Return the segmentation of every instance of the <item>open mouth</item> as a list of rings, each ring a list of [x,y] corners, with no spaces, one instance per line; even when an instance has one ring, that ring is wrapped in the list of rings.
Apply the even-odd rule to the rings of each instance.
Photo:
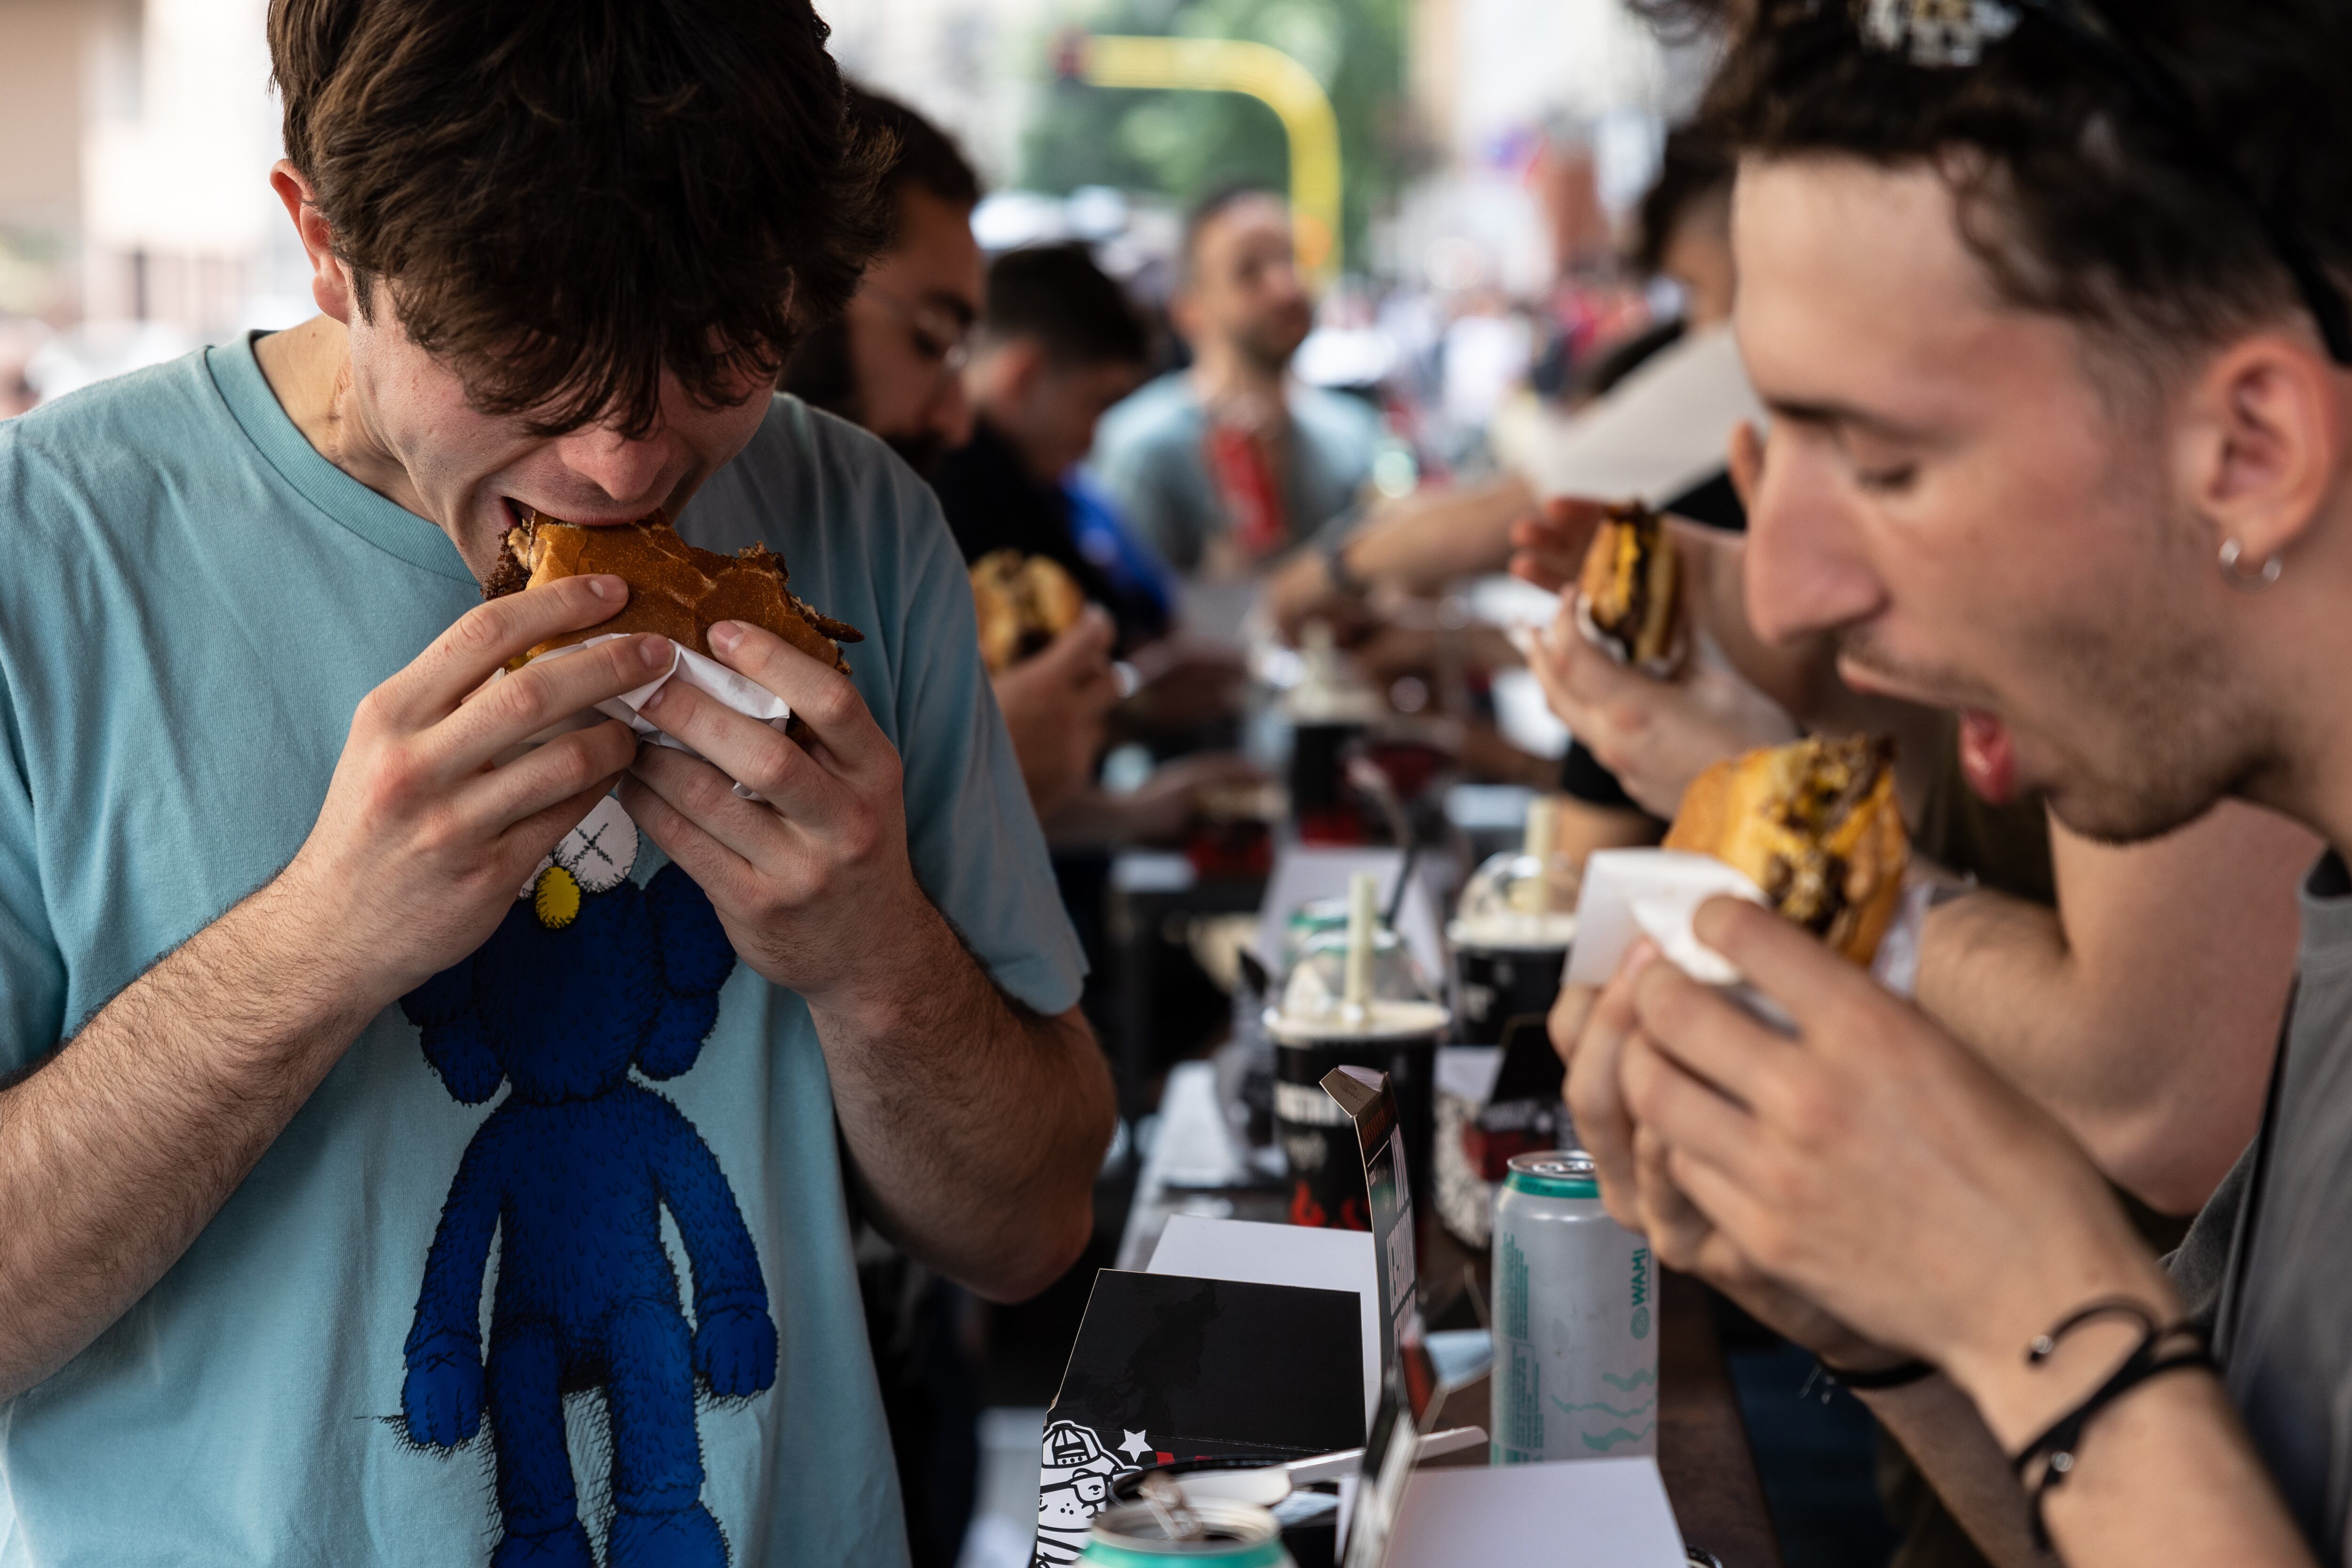
[[[618,526],[641,521],[657,509],[650,507],[625,515],[598,515],[591,511],[554,511],[537,509],[511,496],[501,496],[499,500],[505,510],[509,528],[522,526],[535,519],[559,521],[587,528]]]

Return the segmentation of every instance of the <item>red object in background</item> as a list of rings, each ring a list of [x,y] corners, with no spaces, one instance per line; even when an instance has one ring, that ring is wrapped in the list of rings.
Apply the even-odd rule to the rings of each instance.
[[[1289,1224],[1316,1228],[1333,1228],[1367,1231],[1371,1228],[1364,1200],[1352,1196],[1341,1201],[1336,1216],[1317,1199],[1311,1183],[1305,1178],[1296,1178],[1293,1184],[1293,1194],[1289,1209]]]
[[[1263,880],[1270,876],[1274,859],[1272,826],[1263,820],[1247,818],[1234,820],[1210,820],[1196,824],[1187,839],[1185,853],[1196,875],[1203,880]]]
[[[1213,480],[1232,524],[1232,537],[1246,557],[1255,561],[1271,553],[1288,542],[1289,529],[1282,499],[1265,448],[1252,431],[1238,425],[1211,422],[1203,437],[1204,454]]]
[[[1400,801],[1410,803],[1422,797],[1453,759],[1444,751],[1425,742],[1411,740],[1373,740],[1367,744],[1365,757],[1381,771]]]
[[[1462,1128],[1462,1143],[1470,1167],[1484,1182],[1500,1182],[1508,1175],[1508,1161],[1518,1154],[1548,1152],[1553,1147],[1558,1136],[1550,1127],[1489,1130],[1472,1121]]]
[[[1297,824],[1297,837],[1302,844],[1327,847],[1352,847],[1365,844],[1369,837],[1361,814],[1351,798],[1325,810],[1299,813]]]

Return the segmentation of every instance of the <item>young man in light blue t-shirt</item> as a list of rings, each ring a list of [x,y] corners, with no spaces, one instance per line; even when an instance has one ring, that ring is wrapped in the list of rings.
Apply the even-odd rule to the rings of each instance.
[[[853,1204],[909,1253],[988,1296],[1018,1298],[1052,1279],[1082,1247],[1110,1112],[1107,1073],[1076,1007],[1081,966],[982,671],[961,563],[927,489],[876,441],[769,389],[799,330],[841,304],[877,233],[868,154],[844,133],[839,80],[809,7],[640,7],[597,0],[516,18],[446,0],[319,0],[270,14],[289,157],[271,174],[312,262],[320,320],[106,384],[0,426],[0,1563],[893,1563],[907,1554],[847,1243]],[[523,507],[592,524],[629,521],[661,506],[691,540],[762,540],[787,558],[795,592],[864,632],[846,680],[754,627],[714,630],[718,657],[786,700],[814,735],[807,746],[677,688],[646,712],[707,762],[602,722],[516,754],[529,736],[644,681],[666,646],[630,637],[483,685],[523,648],[614,615],[626,585],[587,577],[480,604],[504,531]]]

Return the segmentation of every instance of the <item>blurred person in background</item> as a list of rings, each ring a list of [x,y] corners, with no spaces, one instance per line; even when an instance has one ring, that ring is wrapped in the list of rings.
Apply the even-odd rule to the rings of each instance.
[[[1313,300],[1297,266],[1290,209],[1283,196],[1261,187],[1242,184],[1215,193],[1195,206],[1185,227],[1171,316],[1194,363],[1155,381],[1110,412],[1101,425],[1091,464],[1130,522],[1169,564],[1188,577],[1222,582],[1252,575],[1272,557],[1309,537],[1356,503],[1368,482],[1381,427],[1377,413],[1360,401],[1305,385],[1289,375],[1290,362],[1313,324]]]
[[[937,480],[949,454],[971,440],[978,422],[962,377],[982,307],[984,259],[970,226],[981,180],[953,142],[929,120],[898,100],[849,83],[851,121],[893,148],[880,182],[892,216],[888,237],[839,318],[812,332],[783,372],[783,388],[881,437],[927,480]],[[916,1568],[951,1568],[977,1502],[981,1394],[973,1311],[965,1294],[865,1226],[856,1237],[859,1280]],[[1111,665],[1112,623],[1095,610],[1029,661],[992,679],[1035,814],[1046,816],[1090,784],[1118,689]]]
[[[34,356],[47,334],[39,323],[31,321],[0,318],[0,420],[28,411],[39,400],[27,373]]]
[[[1082,245],[1052,245],[1013,250],[988,268],[985,305],[962,383],[976,414],[971,437],[940,463],[934,484],[967,562],[1003,548],[1052,558],[1071,574],[1087,599],[1112,613],[1121,652],[1130,652],[1167,633],[1173,609],[1173,588],[1160,564],[1133,540],[1103,497],[1091,492],[1078,470],[1104,412],[1134,391],[1143,379],[1150,348],[1145,322],[1115,281],[1097,266]]]
[[[883,437],[927,480],[937,480],[947,455],[971,441],[977,422],[963,374],[982,309],[985,262],[969,222],[982,190],[979,176],[950,138],[907,105],[853,84],[848,89],[854,113],[898,148],[886,175],[895,215],[890,243],[875,260],[840,319],[812,332],[783,373],[783,388]],[[1103,748],[1108,712],[1119,695],[1110,659],[1116,630],[1107,616],[1087,615],[1041,653],[992,680],[1036,812],[1046,817],[1087,784]]]
[[[1671,281],[1681,302],[1679,313],[1604,350],[1579,372],[1565,409],[1546,409],[1531,393],[1505,404],[1488,439],[1506,472],[1482,484],[1430,488],[1377,507],[1360,524],[1332,532],[1286,564],[1268,585],[1268,605],[1279,626],[1291,633],[1307,618],[1349,618],[1383,595],[1433,595],[1458,579],[1503,570],[1512,554],[1511,527],[1546,495],[1643,496],[1705,521],[1737,527],[1739,512],[1724,477],[1723,451],[1732,427],[1759,415],[1727,329],[1737,288],[1727,231],[1732,162],[1707,136],[1685,127],[1668,135],[1658,176],[1640,203],[1626,265],[1635,277]]]
[[[1170,636],[1174,591],[1158,560],[1127,532],[1110,502],[1093,491],[1076,465],[1090,447],[1102,413],[1141,381],[1150,345],[1145,321],[1117,283],[1077,245],[1013,250],[989,268],[985,309],[964,379],[977,415],[973,439],[944,459],[936,481],[946,514],[969,563],[1003,548],[1053,558],[1069,572],[1088,601],[1111,615],[1120,649],[1157,676],[1137,697],[1150,702],[1158,688],[1198,682],[1213,695],[1237,674],[1229,661],[1206,660]],[[1113,794],[1089,781],[1038,806],[1084,938],[1099,925],[1080,910],[1098,904],[1101,864],[1076,873],[1086,890],[1072,887],[1073,868],[1058,857],[1097,862],[1101,847],[1141,841],[1167,841],[1185,828],[1202,787],[1255,777],[1255,770],[1233,756],[1213,752],[1161,763],[1137,789]],[[1112,714],[1113,728],[1128,729],[1129,702]],[[1020,680],[1026,660],[998,679]]]

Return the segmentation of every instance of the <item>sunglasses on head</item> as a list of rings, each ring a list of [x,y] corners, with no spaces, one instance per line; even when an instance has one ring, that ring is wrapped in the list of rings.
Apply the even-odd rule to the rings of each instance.
[[[2258,196],[2234,166],[2223,142],[2206,126],[2178,77],[2111,24],[2089,0],[1852,0],[1853,21],[1864,45],[1927,68],[1969,68],[1981,62],[1985,49],[2029,22],[2044,26],[2082,61],[2124,88],[2145,116],[2169,132],[2182,163],[2219,188],[2231,192],[2255,222],[2314,318],[2332,361],[2352,367],[2352,310],[2297,225],[2284,213]]]

